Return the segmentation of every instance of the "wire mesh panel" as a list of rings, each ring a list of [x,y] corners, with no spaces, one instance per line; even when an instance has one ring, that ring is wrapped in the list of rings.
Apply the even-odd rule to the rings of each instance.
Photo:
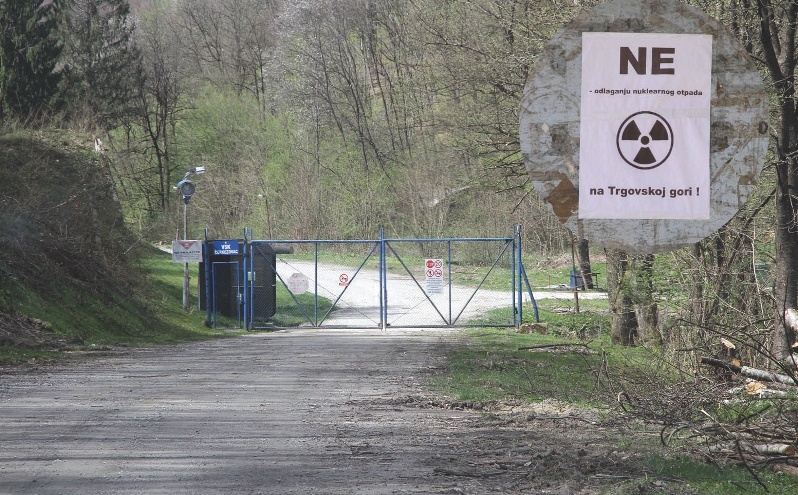
[[[380,282],[379,263],[379,241],[370,240],[366,241],[269,241],[275,252],[273,266],[276,299],[274,312],[271,316],[271,325],[284,326],[306,325],[332,327],[363,328],[376,328],[381,326],[380,294],[382,290]],[[286,253],[287,249],[279,249],[280,244],[291,244],[297,251]],[[259,321],[254,319],[254,328],[259,328]],[[253,242],[253,254],[257,252]]]
[[[514,324],[513,316],[488,318],[488,311],[499,308],[514,308],[516,290],[513,239],[423,239],[387,240],[385,253],[386,277],[386,321],[389,326],[415,327],[466,326],[470,324],[509,326]]]
[[[276,255],[273,248],[270,244],[252,242],[250,249],[250,255],[247,273],[247,292],[249,304],[247,304],[247,327],[251,329],[266,325],[275,314],[277,309],[276,300],[276,272],[274,268],[276,261]]]
[[[512,326],[518,321],[516,299],[517,291],[516,238],[466,239],[383,239],[378,240],[275,240],[250,242],[245,281],[245,324],[248,329],[296,326],[332,327],[337,328],[436,327],[477,325]],[[503,307],[507,315],[486,319],[487,311]]]

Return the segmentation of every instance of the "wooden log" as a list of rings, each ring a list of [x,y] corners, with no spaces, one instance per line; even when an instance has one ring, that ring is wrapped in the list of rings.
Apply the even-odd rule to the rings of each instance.
[[[726,369],[738,374],[761,381],[780,383],[790,385],[798,385],[798,382],[790,376],[774,373],[745,366],[739,366],[727,363],[718,359],[706,357],[700,357],[698,363]]]
[[[741,446],[743,451],[753,455],[770,456],[791,456],[795,455],[796,450],[793,445],[785,444],[767,444],[747,445],[743,443]],[[720,444],[711,445],[707,448],[710,453],[738,454],[738,451],[736,443],[722,443]]]
[[[782,456],[795,456],[796,449],[793,445],[783,444],[761,444],[759,445],[754,445],[753,447],[756,452],[761,455],[769,456],[773,456],[777,455]]]
[[[588,344],[580,343],[561,343],[557,344],[544,344],[518,347],[518,350],[524,350],[545,349],[549,348],[570,347],[584,347],[590,350]]]

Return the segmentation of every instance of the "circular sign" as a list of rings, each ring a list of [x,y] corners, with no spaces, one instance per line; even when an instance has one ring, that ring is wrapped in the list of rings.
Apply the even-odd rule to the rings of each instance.
[[[667,160],[673,149],[673,134],[670,124],[661,116],[653,112],[643,111],[629,116],[620,126],[616,139],[616,146],[621,157],[628,164],[638,169],[645,170],[656,168]]]
[[[755,64],[719,21],[691,6],[672,0],[613,0],[584,11],[554,36],[537,58],[528,78],[521,103],[519,137],[525,166],[536,191],[555,216],[579,238],[604,247],[619,249],[632,253],[659,253],[693,244],[716,232],[737,213],[757,184],[757,178],[766,160],[768,144],[768,99]],[[708,134],[700,138],[709,150],[707,182],[674,184],[677,174],[668,175],[672,166],[688,168],[693,150],[685,143],[698,137],[683,123],[690,120],[690,101],[698,101],[694,87],[673,87],[664,92],[661,83],[673,71],[694,70],[678,63],[687,51],[660,44],[623,46],[604,66],[627,75],[628,85],[583,87],[583,32],[591,36],[631,32],[666,37],[673,35],[711,35],[711,73]],[[653,106],[627,112],[610,108],[608,115],[616,120],[600,142],[606,151],[581,150],[582,98],[588,90],[591,98],[614,103],[637,97],[642,104],[658,99],[684,103],[677,131],[676,118]],[[643,201],[659,196],[658,201],[682,205],[700,198],[709,202],[702,215],[640,218],[618,215],[612,210],[600,212],[614,218],[595,218],[595,207],[590,211],[583,205],[580,218],[580,200],[593,194],[592,202],[602,194],[625,202],[628,214]],[[604,188],[591,185],[580,191],[580,158],[585,152],[606,160],[614,159],[631,174],[666,176],[664,180],[644,181],[638,186],[623,184],[621,172],[602,176]],[[678,147],[680,162],[675,161]]]
[[[288,289],[294,294],[302,294],[308,291],[309,286],[309,282],[308,277],[301,273],[296,272],[292,274],[289,278],[287,282]]]

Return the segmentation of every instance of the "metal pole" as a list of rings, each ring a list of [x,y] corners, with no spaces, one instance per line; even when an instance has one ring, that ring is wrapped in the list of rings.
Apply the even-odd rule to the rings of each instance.
[[[185,311],[189,311],[190,307],[189,282],[190,281],[188,264],[187,261],[184,265],[183,294],[183,308]],[[188,201],[184,199],[184,240],[187,240],[187,207]]]
[[[448,293],[449,299],[448,303],[449,309],[448,320],[447,324],[451,325],[453,324],[452,317],[452,258],[452,254],[451,247],[452,241],[447,241],[447,265],[448,289]]]
[[[387,330],[387,276],[385,240],[384,232],[384,228],[380,226],[380,244],[379,255],[380,259],[379,263],[380,297],[380,326],[383,331]]]
[[[203,252],[204,256],[203,259],[205,271],[205,293],[206,315],[206,327],[210,328],[212,324],[212,307],[213,305],[211,301],[211,267],[210,250],[208,246],[208,228],[204,228],[204,235]]]
[[[319,243],[315,241],[314,246],[314,321],[313,323],[314,327],[317,327],[319,323],[319,313],[318,296],[319,292],[318,273],[318,267]]]
[[[513,272],[513,289],[515,289],[516,277],[516,272],[518,275],[518,318],[515,325],[517,329],[524,321],[524,290],[521,281],[521,273],[524,268],[523,262],[521,260],[521,223],[515,226],[515,234],[516,246],[518,257]],[[532,294],[528,295],[531,299]]]

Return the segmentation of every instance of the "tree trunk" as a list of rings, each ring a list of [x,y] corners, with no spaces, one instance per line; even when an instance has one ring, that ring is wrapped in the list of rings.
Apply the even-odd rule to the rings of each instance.
[[[774,296],[775,294],[775,316],[771,352],[778,361],[790,357],[790,349],[796,338],[795,330],[785,324],[784,318],[785,312],[789,309],[796,308],[796,293],[798,289],[798,268],[795,264],[798,260],[798,245],[794,228],[794,220],[790,195],[787,187],[781,186],[776,194],[776,207],[777,225],[775,242],[776,246],[776,262]]]
[[[654,254],[650,254],[635,257],[635,266],[632,275],[632,287],[634,291],[634,300],[640,339],[643,343],[657,346],[662,345],[662,338],[658,325],[658,307],[653,295],[653,276]]]
[[[696,324],[703,322],[704,306],[704,277],[701,269],[702,265],[702,247],[700,241],[692,246],[692,252],[695,269],[693,275],[693,287],[691,297],[691,320]]]
[[[628,253],[613,249],[606,249],[607,265],[607,278],[608,292],[611,316],[611,338],[613,343],[626,346],[633,346],[637,334],[638,324],[636,315],[633,306],[633,301],[629,294]]]
[[[790,356],[790,345],[795,342],[795,331],[784,324],[785,310],[797,307],[796,294],[798,287],[798,236],[795,218],[798,208],[794,199],[798,185],[798,169],[795,156],[798,151],[798,123],[796,119],[796,106],[795,75],[798,59],[796,55],[796,39],[798,19],[798,5],[794,2],[779,2],[761,1],[745,5],[755,10],[758,24],[758,47],[752,44],[748,47],[766,69],[778,104],[774,109],[774,132],[776,140],[775,161],[777,184],[775,200],[776,216],[775,254],[776,270],[774,295],[775,307],[771,352],[776,359],[783,359]]]
[[[580,239],[577,246],[580,269],[584,285],[586,289],[593,289],[594,286],[589,253],[589,241],[586,239]]]

